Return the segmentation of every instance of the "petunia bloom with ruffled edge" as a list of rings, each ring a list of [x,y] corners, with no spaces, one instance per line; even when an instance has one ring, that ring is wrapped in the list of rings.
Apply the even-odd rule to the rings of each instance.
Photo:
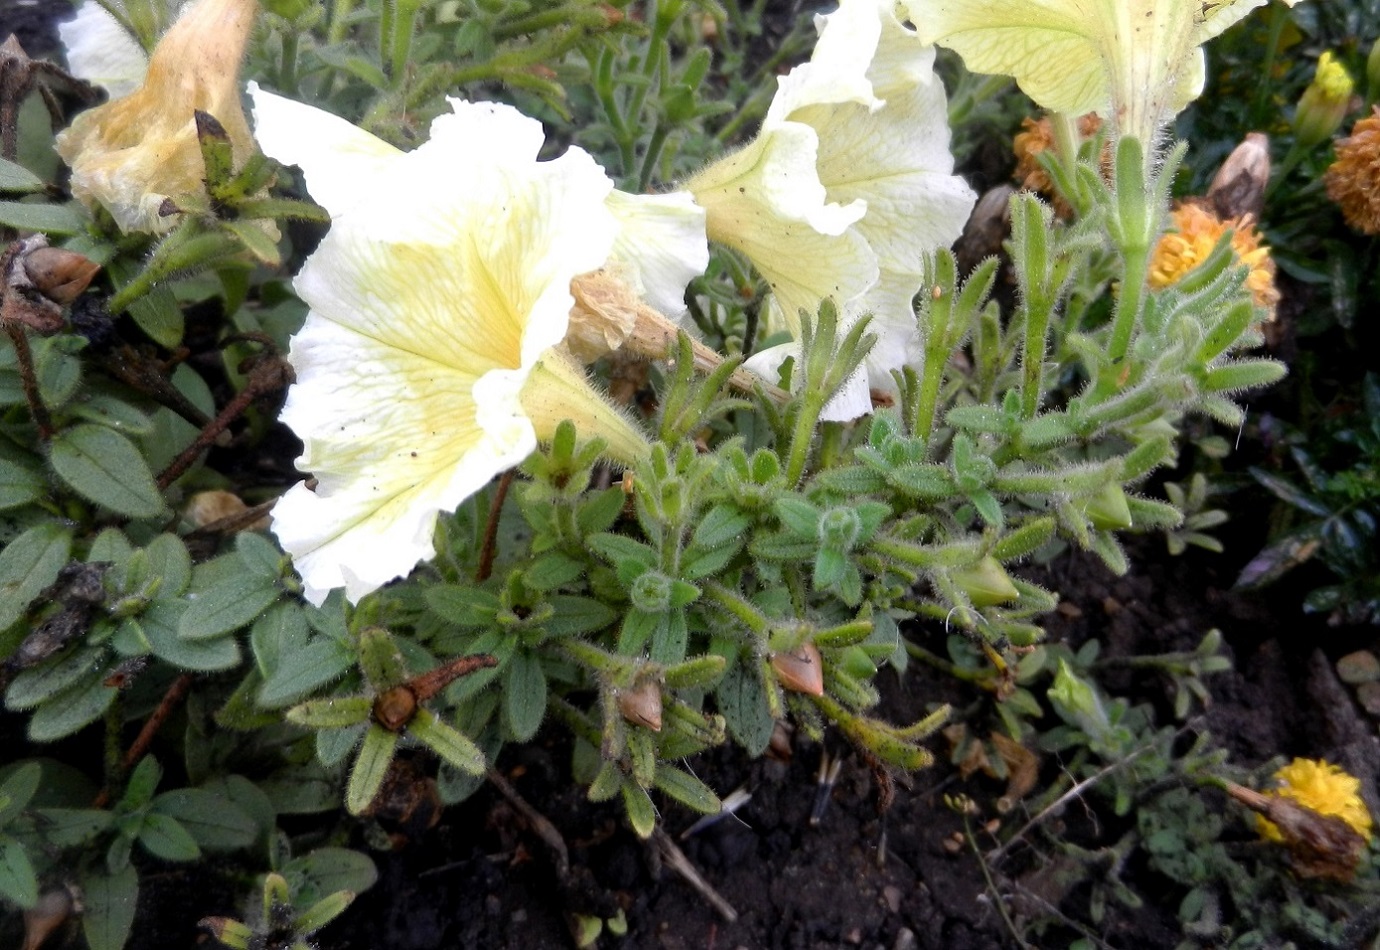
[[[783,77],[760,133],[748,146],[696,175],[685,185],[708,211],[709,237],[745,253],[772,287],[774,313],[798,336],[800,309],[813,314],[824,297],[833,297],[847,319],[872,313],[872,331],[879,337],[866,366],[826,408],[824,418],[848,420],[871,410],[869,388],[892,389],[891,372],[915,356],[916,323],[911,299],[920,288],[925,257],[957,239],[976,199],[973,191],[953,171],[945,92],[932,70],[934,51],[897,19],[892,0],[844,0],[837,11],[815,19],[821,35],[811,60]],[[790,351],[763,352],[750,366],[767,373]]]
[[[130,94],[143,82],[149,63],[148,54],[135,36],[124,27],[115,17],[95,0],[84,0],[72,18],[58,24],[58,32],[64,48],[69,73],[104,88],[112,99]],[[181,5],[181,0],[155,0],[147,5],[147,12],[170,22]],[[161,31],[162,24],[151,24],[151,28]]]
[[[429,142],[406,154],[328,113],[261,91],[251,83],[257,137],[266,154],[304,169],[308,191],[332,213],[333,226],[293,283],[311,311],[292,343],[289,358],[297,375],[282,416],[306,446],[297,466],[316,475],[316,488],[295,485],[273,509],[273,530],[303,576],[307,597],[317,603],[338,586],[354,601],[434,555],[433,531],[438,513],[452,511],[496,474],[520,462],[569,418],[584,437],[601,436],[615,458],[629,462],[647,450],[645,436],[592,388],[579,368],[558,347],[568,330],[572,279],[606,263],[619,229],[605,203],[613,184],[587,153],[573,148],[553,161],[536,161],[544,137],[539,123],[502,104],[451,101],[453,112],[435,120]]]
[[[924,40],[956,50],[971,71],[1012,76],[1024,92],[1043,107],[1075,117],[1092,111],[1111,121],[1121,133],[1135,136],[1148,147],[1154,143],[1159,130],[1202,91],[1206,71],[1201,46],[1268,0],[1050,0],[901,0]]]
[[[257,13],[257,0],[196,0],[156,45],[143,84],[135,92],[78,115],[70,127],[56,138],[56,150],[72,169],[72,191],[87,207],[104,206],[123,231],[165,232],[175,224],[176,218],[159,214],[166,199],[204,193],[205,170],[197,136],[194,113],[199,110],[214,116],[228,133],[236,163],[244,162],[253,151],[253,140],[240,104],[239,69]]]

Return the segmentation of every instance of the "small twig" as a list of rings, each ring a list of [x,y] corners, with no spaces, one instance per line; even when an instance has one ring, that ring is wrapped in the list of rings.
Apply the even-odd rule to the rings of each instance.
[[[549,849],[555,862],[558,878],[563,882],[569,877],[570,871],[569,852],[563,838],[558,830],[548,819],[528,803],[508,780],[495,769],[489,769],[484,776],[524,818],[534,832]]]
[[[1024,940],[1009,913],[994,880],[989,865],[977,843],[967,813],[963,817],[965,836],[978,862],[989,892],[1001,918],[1013,939],[1022,950],[1030,950],[1030,944]]]
[[[14,346],[24,394],[31,414],[38,429],[39,438],[44,442],[50,441],[54,432],[52,420],[47,408],[43,405],[36,374],[34,369],[32,352],[23,327],[7,323],[4,328]]]
[[[168,688],[159,704],[145,722],[141,730],[121,760],[121,769],[127,773],[147,752],[157,734],[177,707],[187,695],[195,679],[192,673],[183,673]],[[97,796],[93,803],[93,807],[102,808],[110,801],[111,789],[107,785]]]
[[[197,436],[157,477],[157,485],[160,490],[166,489],[191,467],[203,451],[211,447],[219,436],[259,397],[282,388],[291,382],[292,372],[287,363],[275,356],[270,355],[251,370],[244,387]]]
[[[739,916],[731,904],[716,891],[699,873],[693,864],[661,827],[657,826],[653,831],[651,839],[656,845],[664,861],[694,889],[729,923],[735,922]]]
[[[1006,842],[989,853],[986,857],[993,863],[997,863],[1003,858],[1007,850],[1019,841],[1034,827],[1042,822],[1069,802],[1081,796],[1083,792],[1102,781],[1106,777],[1150,751],[1155,746],[1146,745],[1122,759],[1112,763],[1091,776],[1077,783],[1048,806],[1033,817]]]
[[[475,581],[480,584],[491,576],[496,553],[496,542],[499,522],[502,508],[506,500],[506,496],[515,476],[515,469],[509,469],[502,474],[496,486],[487,517],[484,537],[481,549],[479,564],[476,570]]]

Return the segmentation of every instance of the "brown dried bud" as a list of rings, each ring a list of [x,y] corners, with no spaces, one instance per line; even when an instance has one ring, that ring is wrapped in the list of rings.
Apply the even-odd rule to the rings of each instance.
[[[823,680],[822,657],[817,647],[812,643],[805,643],[793,651],[774,653],[771,658],[771,664],[782,686],[791,690],[813,696],[823,695]]]
[[[1220,219],[1236,218],[1249,214],[1256,220],[1260,220],[1264,207],[1264,197],[1271,173],[1268,139],[1263,133],[1251,132],[1232,152],[1216,173],[1206,193]]]
[[[183,516],[194,528],[199,529],[218,523],[235,524],[229,521],[250,511],[246,503],[233,493],[222,490],[208,490],[193,495],[183,510]],[[269,517],[265,514],[241,525],[221,528],[229,534],[242,530],[263,531],[269,527]]]
[[[38,950],[55,930],[67,921],[75,909],[71,894],[64,887],[43,893],[34,905],[24,911],[25,940],[22,950]]]
[[[1229,782],[1225,788],[1229,795],[1258,813],[1275,826],[1289,849],[1293,868],[1300,877],[1328,879],[1344,883],[1352,881],[1367,846],[1367,839],[1340,817],[1321,814],[1288,797],[1280,795],[1265,795]]]
[[[406,685],[400,685],[386,691],[376,698],[373,708],[373,718],[382,726],[392,732],[400,732],[415,716],[418,705],[417,698],[413,690]]]
[[[662,721],[662,698],[659,685],[654,679],[645,679],[632,688],[620,690],[617,696],[619,711],[626,720],[657,732],[661,731]]]
[[[24,267],[35,289],[52,301],[60,305],[68,305],[83,292],[100,269],[100,265],[81,254],[60,248],[42,247],[34,250],[24,257]]]

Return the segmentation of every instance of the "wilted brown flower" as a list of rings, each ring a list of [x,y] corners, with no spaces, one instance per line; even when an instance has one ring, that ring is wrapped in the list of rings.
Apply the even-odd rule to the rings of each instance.
[[[1348,225],[1364,234],[1380,234],[1380,105],[1376,105],[1371,115],[1357,121],[1350,136],[1337,141],[1335,148],[1336,159],[1326,172],[1325,181],[1328,196],[1339,206]]]

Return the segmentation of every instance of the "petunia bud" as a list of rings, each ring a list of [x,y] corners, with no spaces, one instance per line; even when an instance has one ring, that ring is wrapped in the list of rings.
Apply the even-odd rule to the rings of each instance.
[[[657,732],[661,731],[663,706],[660,686],[654,679],[645,679],[632,688],[621,690],[617,698],[620,713],[627,721],[640,725]]]
[[[969,568],[954,571],[951,576],[953,580],[968,596],[975,607],[989,607],[1019,599],[1019,592],[1002,566],[994,557],[986,556]]]
[[[823,694],[823,679],[822,658],[817,646],[808,642],[792,651],[774,653],[771,657],[771,665],[783,687],[812,696],[819,696]]]
[[[1293,129],[1297,146],[1310,149],[1328,139],[1341,125],[1348,111],[1355,84],[1346,70],[1330,51],[1325,51],[1319,59],[1314,78],[1301,97],[1294,116]]]
[[[1258,132],[1250,132],[1231,153],[1215,175],[1207,191],[1207,197],[1211,200],[1218,217],[1225,220],[1250,214],[1254,220],[1259,220],[1263,214],[1265,190],[1270,178],[1271,166],[1268,137]]]

